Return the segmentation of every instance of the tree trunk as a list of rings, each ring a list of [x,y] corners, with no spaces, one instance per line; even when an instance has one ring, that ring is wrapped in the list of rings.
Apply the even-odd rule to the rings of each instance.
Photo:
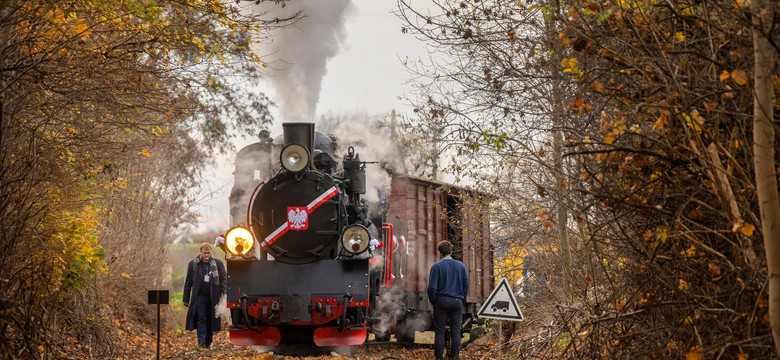
[[[777,54],[767,39],[771,32],[774,1],[765,0],[752,0],[752,8],[755,12],[753,20],[753,32],[755,63],[753,145],[756,186],[761,216],[761,228],[767,260],[769,283],[769,315],[776,351],[780,355],[780,227],[780,197],[778,193],[777,172],[775,160],[775,133],[773,116],[775,97],[772,81],[778,59]]]
[[[567,224],[568,214],[564,201],[565,199],[566,183],[563,160],[563,110],[560,84],[561,80],[559,66],[561,60],[560,51],[556,48],[553,53],[552,88],[551,98],[553,107],[552,120],[553,142],[553,165],[555,174],[556,186],[555,195],[557,193],[555,214],[556,228],[560,246],[564,283],[563,289],[568,300],[572,300],[572,263]],[[551,16],[546,25],[548,40],[552,48],[557,36],[555,29],[555,16]]]

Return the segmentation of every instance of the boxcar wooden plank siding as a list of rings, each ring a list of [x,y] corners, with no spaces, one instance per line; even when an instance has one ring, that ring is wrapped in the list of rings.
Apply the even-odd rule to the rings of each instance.
[[[404,290],[425,293],[427,286],[429,269],[438,259],[437,243],[444,239],[450,240],[455,246],[454,257],[466,265],[471,283],[468,302],[478,302],[484,300],[490,293],[493,282],[493,259],[490,244],[488,199],[476,192],[436,182],[416,178],[395,176],[392,180],[389,199],[390,207],[388,215],[389,219],[406,220],[407,226],[405,234],[397,233],[398,238],[403,234],[407,240],[408,256],[405,266],[401,271],[404,275]]]

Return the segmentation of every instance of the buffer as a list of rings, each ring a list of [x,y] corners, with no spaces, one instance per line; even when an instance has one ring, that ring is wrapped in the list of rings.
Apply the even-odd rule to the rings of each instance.
[[[502,278],[498,286],[491,293],[477,314],[478,317],[515,321],[523,321],[524,318],[519,308],[516,300],[506,278]]]

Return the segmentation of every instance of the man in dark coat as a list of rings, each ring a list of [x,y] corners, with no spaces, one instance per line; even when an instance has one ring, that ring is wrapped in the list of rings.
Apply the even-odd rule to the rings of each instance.
[[[211,244],[203,243],[200,247],[200,254],[193,260],[189,262],[184,286],[183,299],[184,306],[188,308],[185,330],[197,330],[199,348],[210,348],[213,337],[213,331],[219,331],[221,327],[220,318],[215,315],[215,308],[219,301],[221,296],[226,293],[226,272],[223,262],[211,256]]]
[[[429,300],[433,305],[433,324],[435,334],[434,353],[436,360],[440,360],[444,358],[446,322],[449,318],[451,337],[451,359],[458,360],[461,342],[461,325],[463,310],[469,291],[469,281],[466,267],[462,262],[452,259],[452,244],[446,240],[440,242],[437,247],[442,259],[431,267],[427,291]]]

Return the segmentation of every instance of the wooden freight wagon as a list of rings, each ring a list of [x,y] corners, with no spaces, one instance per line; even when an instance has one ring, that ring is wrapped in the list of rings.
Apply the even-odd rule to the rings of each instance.
[[[439,260],[437,245],[441,240],[448,240],[454,244],[453,258],[462,261],[466,266],[470,281],[470,288],[464,313],[463,324],[464,332],[468,332],[480,306],[490,293],[494,282],[493,254],[490,241],[489,197],[483,193],[445,183],[396,174],[392,178],[390,191],[387,195],[388,211],[384,228],[386,245],[384,249],[380,281],[379,298],[388,297],[403,307],[400,311],[396,311],[386,333],[376,333],[377,339],[388,339],[391,332],[401,341],[414,341],[414,331],[432,330],[432,307],[428,300],[427,291],[428,277],[431,266]],[[375,310],[376,317],[386,316],[388,312],[381,308]]]

